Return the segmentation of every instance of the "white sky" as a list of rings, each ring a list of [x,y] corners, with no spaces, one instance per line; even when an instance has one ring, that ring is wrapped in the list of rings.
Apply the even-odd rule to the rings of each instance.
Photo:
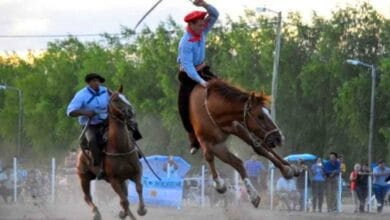
[[[57,34],[99,34],[104,32],[113,33],[119,33],[121,25],[133,28],[138,21],[142,16],[157,0],[65,0],[0,0],[0,36],[9,35],[34,35]],[[355,5],[363,0],[207,0],[207,2],[212,4],[221,12],[221,18],[225,18],[227,14],[234,17],[243,14],[245,8],[254,8],[264,6],[276,11],[282,11],[284,16],[290,11],[298,11],[302,14],[304,18],[309,19],[313,11],[316,11],[319,15],[328,17],[335,10],[346,5]],[[146,25],[153,27],[161,21],[166,21],[170,14],[177,22],[182,23],[182,19],[189,11],[198,9],[187,0],[164,0],[144,21],[139,28]],[[48,41],[53,41],[53,38],[4,38],[0,37],[0,52],[11,51],[15,51],[19,53],[23,53],[30,49],[37,51],[45,48]],[[390,0],[367,0],[377,10],[388,18],[390,15]],[[91,40],[91,38],[79,38],[83,40]]]

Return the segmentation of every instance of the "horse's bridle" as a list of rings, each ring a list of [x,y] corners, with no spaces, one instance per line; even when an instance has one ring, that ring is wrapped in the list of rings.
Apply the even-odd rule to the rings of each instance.
[[[267,139],[271,134],[279,132],[279,129],[277,125],[275,123],[275,126],[276,128],[270,131],[266,131],[266,130],[262,124],[258,119],[256,116],[255,118],[251,112],[250,113],[252,106],[253,108],[252,104],[251,97],[250,94],[247,100],[244,105],[243,116],[243,122],[241,123],[247,131],[250,137],[254,143],[254,145],[258,147],[265,143],[265,142]],[[248,124],[248,118],[251,118],[255,120],[256,124],[265,134],[263,138],[260,138],[258,137],[249,129]]]

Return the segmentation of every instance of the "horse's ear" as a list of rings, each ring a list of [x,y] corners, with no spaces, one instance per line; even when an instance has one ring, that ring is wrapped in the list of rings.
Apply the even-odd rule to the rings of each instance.
[[[118,89],[118,92],[121,93],[123,93],[123,86],[122,83]]]
[[[251,92],[250,95],[250,100],[252,103],[255,102],[256,98],[255,92]]]

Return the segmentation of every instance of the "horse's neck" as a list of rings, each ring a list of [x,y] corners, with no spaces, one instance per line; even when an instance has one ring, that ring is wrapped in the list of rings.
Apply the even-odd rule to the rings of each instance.
[[[108,136],[108,140],[106,150],[108,152],[127,152],[131,148],[129,136],[129,132],[125,123],[117,120],[117,119],[110,118],[109,121]]]
[[[241,122],[243,119],[244,104],[240,103],[233,103],[218,99],[218,97],[214,97],[214,98],[208,100],[207,102],[207,106],[209,110],[211,115],[216,122],[223,125],[232,123],[233,121],[237,121]],[[216,99],[217,101],[212,103],[210,102],[211,100],[215,101]]]

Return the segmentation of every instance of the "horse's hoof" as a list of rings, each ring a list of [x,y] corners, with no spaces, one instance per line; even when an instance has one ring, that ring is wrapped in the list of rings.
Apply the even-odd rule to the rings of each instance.
[[[295,169],[290,166],[284,166],[284,171],[286,172],[282,172],[282,175],[285,177],[283,178],[290,179],[295,175],[295,171],[294,171]]]
[[[224,185],[220,188],[216,188],[216,191],[221,194],[224,194],[227,190],[227,189],[226,185]]]
[[[92,212],[94,212],[93,219],[94,220],[101,220],[101,215],[99,211],[97,210],[99,209],[96,209]]]
[[[137,212],[139,216],[145,216],[147,212],[148,211],[144,208],[142,209],[138,209]]]
[[[298,177],[300,175],[300,171],[298,167],[294,164],[292,164],[291,167],[293,169],[293,173],[295,174],[292,174],[296,177]]]
[[[123,211],[120,211],[119,216],[120,219],[125,219],[127,217],[127,213]]]
[[[260,203],[261,199],[258,195],[256,198],[251,201],[251,202],[254,206],[255,208],[259,208],[258,207]]]

